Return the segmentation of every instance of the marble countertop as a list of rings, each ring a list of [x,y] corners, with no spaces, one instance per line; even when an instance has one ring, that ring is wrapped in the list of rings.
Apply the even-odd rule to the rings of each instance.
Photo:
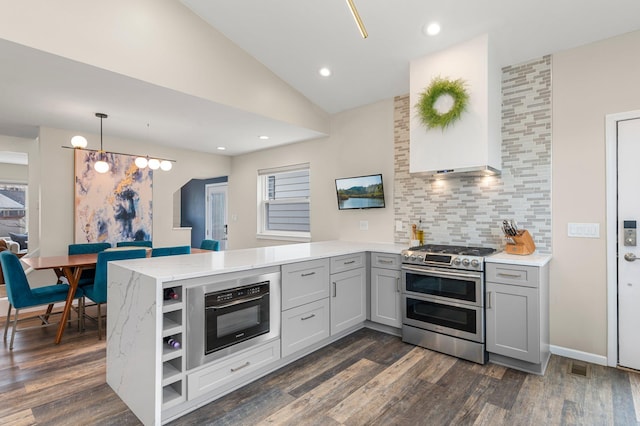
[[[552,257],[550,254],[540,254],[536,252],[530,255],[514,255],[503,252],[499,252],[485,258],[485,261],[490,263],[513,264],[520,265],[541,267],[548,263]]]
[[[117,263],[131,270],[162,281],[168,281],[254,269],[310,260],[357,253],[366,251],[398,254],[408,246],[401,244],[337,241],[315,242],[223,251],[192,254],[120,261]]]

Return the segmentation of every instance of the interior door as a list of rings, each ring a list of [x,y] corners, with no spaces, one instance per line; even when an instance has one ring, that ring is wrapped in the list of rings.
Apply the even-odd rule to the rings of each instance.
[[[205,234],[207,239],[213,239],[220,241],[220,250],[225,250],[227,246],[227,184],[224,183],[206,185],[206,229]]]
[[[618,122],[617,150],[618,172],[618,213],[617,217],[618,243],[618,316],[619,365],[640,370],[640,339],[637,334],[640,329],[640,250],[634,240],[635,227],[640,225],[640,198],[638,194],[638,185],[640,181],[640,168],[638,164],[640,157],[640,118]]]

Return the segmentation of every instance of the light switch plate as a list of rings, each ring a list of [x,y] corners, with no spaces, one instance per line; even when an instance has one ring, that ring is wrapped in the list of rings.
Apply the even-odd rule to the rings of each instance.
[[[395,223],[395,228],[396,232],[399,232],[403,230],[402,220],[396,220]]]
[[[368,230],[368,221],[364,220],[362,221],[360,221],[359,226],[360,230]]]
[[[568,237],[589,238],[600,238],[599,223],[568,223]]]

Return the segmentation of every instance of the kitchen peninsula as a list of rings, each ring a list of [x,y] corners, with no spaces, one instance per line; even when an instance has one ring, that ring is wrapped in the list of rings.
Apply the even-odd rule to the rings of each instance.
[[[109,263],[107,342],[107,382],[144,424],[162,424],[179,417],[364,326],[369,314],[367,302],[368,253],[377,253],[375,260],[399,267],[400,253],[406,246],[395,244],[329,241],[126,261]],[[272,283],[272,295],[271,318],[277,332],[274,337],[249,346],[239,346],[238,350],[223,357],[194,366],[188,359],[193,346],[203,344],[194,340],[209,339],[211,331],[205,333],[200,323],[200,331],[193,333],[194,324],[190,324],[190,312],[201,310],[193,306],[193,295],[203,288],[218,285],[222,291],[228,283],[239,283],[241,291],[256,295],[265,275]],[[165,300],[164,291],[170,288],[178,297]],[[170,338],[178,342],[178,346],[169,346],[164,340]],[[236,313],[230,312],[229,318],[239,318]],[[291,315],[296,316],[297,323],[290,322]],[[279,301],[282,285],[282,307]]]

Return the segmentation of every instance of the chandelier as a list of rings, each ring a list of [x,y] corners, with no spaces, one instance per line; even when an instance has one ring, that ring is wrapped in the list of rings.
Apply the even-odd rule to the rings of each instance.
[[[73,149],[81,149],[89,151],[97,152],[98,156],[97,155],[98,160],[94,164],[95,171],[102,174],[108,172],[110,168],[110,164],[106,161],[108,157],[107,154],[131,155],[136,157],[135,164],[138,168],[143,169],[148,167],[152,170],[159,170],[168,171],[172,169],[172,164],[175,160],[164,159],[155,157],[137,155],[108,151],[104,151],[103,146],[103,119],[109,118],[107,114],[98,112],[94,115],[100,119],[100,150],[96,151],[97,150],[86,149],[88,143],[85,137],[78,135],[71,138],[71,144]],[[63,148],[71,148],[69,147],[63,146]]]

